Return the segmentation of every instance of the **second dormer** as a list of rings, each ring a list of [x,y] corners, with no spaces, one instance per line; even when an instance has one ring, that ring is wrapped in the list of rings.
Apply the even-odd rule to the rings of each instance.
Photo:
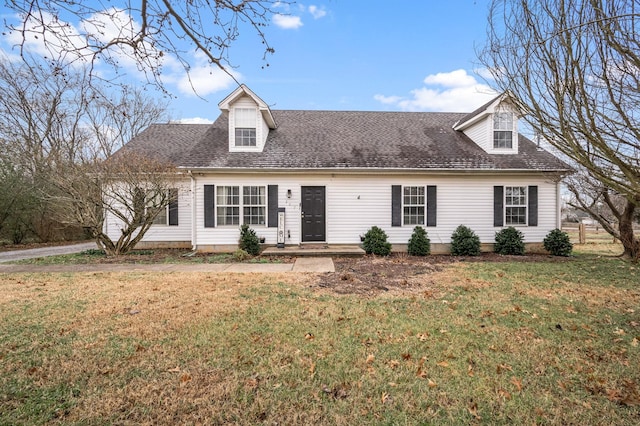
[[[218,105],[223,112],[227,112],[229,123],[228,122],[229,134],[229,152],[262,152],[270,129],[276,129],[276,124],[268,105],[246,86],[242,84],[222,101]]]
[[[453,126],[454,130],[463,132],[486,152],[492,154],[518,154],[518,119],[521,114],[505,94],[499,96],[463,118]]]

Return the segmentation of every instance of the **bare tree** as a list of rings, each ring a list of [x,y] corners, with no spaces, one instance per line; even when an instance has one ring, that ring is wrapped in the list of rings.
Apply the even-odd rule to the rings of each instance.
[[[633,213],[640,205],[640,42],[637,31],[640,25],[640,2],[636,0],[493,0],[491,4],[487,45],[480,55],[481,62],[491,71],[497,88],[510,94],[528,115],[524,119],[557,150],[578,165],[601,186],[600,197],[606,204],[606,194],[618,194],[627,202],[619,214],[618,233],[624,247],[624,255],[636,260],[640,259],[640,241],[633,231]],[[586,205],[594,200],[588,195],[577,192]]]
[[[116,72],[121,62],[133,59],[140,71],[146,74],[148,80],[162,87],[161,74],[162,66],[170,61],[178,62],[188,74],[191,67],[188,57],[189,52],[201,51],[210,63],[226,71],[232,65],[229,60],[229,49],[238,38],[241,32],[252,31],[264,49],[263,59],[275,51],[267,42],[264,31],[270,21],[277,4],[288,2],[252,0],[192,0],[184,2],[173,2],[166,0],[141,0],[137,2],[110,2],[107,8],[103,2],[81,2],[74,0],[14,0],[6,3],[5,7],[19,15],[19,22],[6,24],[9,35],[18,35],[21,51],[25,52],[28,44],[36,40],[46,49],[48,58],[65,63],[82,62],[93,66],[99,62],[110,64]]]
[[[82,226],[85,230],[107,254],[115,256],[128,253],[144,236],[154,222],[154,219],[174,201],[175,193],[171,188],[177,175],[174,166],[124,150],[107,160],[88,163],[74,167],[64,173],[60,173],[52,182],[58,190],[51,198],[60,208],[56,209],[61,221]],[[105,231],[105,219],[108,214],[117,220],[119,231],[115,239]]]
[[[71,68],[65,72],[54,72],[47,64],[34,62],[32,66],[0,60],[0,89],[4,95],[0,97],[0,156],[7,179],[12,178],[21,183],[23,192],[28,191],[39,202],[30,204],[31,230],[42,240],[50,240],[54,225],[82,227],[110,253],[120,253],[130,249],[129,242],[135,245],[151,225],[155,216],[168,202],[168,188],[161,190],[160,185],[169,181],[160,171],[168,173],[171,167],[150,160],[133,156],[131,161],[123,159],[104,161],[132,137],[153,122],[166,119],[166,104],[147,97],[139,90],[123,87],[114,95],[96,85],[86,86],[87,75],[82,68]],[[140,213],[140,197],[136,198],[135,232],[114,243],[106,240],[100,232],[104,218],[103,203],[96,198],[104,195],[111,199],[119,199],[121,204],[109,203],[111,210],[122,204],[121,216],[131,215],[130,206],[122,201],[129,199],[132,186],[144,192],[143,196],[153,195],[153,202],[142,205],[144,212]],[[124,183],[120,186],[112,184],[121,177]],[[14,203],[18,200],[14,195],[6,203]],[[89,220],[89,212],[93,212],[93,221]]]

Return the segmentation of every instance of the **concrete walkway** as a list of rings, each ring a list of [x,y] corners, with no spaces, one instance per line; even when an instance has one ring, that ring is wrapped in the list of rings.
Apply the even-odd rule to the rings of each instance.
[[[166,264],[162,263],[152,264],[84,264],[62,265],[15,265],[5,263],[19,260],[56,255],[77,253],[97,246],[92,242],[65,246],[47,247],[34,249],[0,252],[0,273],[57,273],[80,272],[128,272],[132,271],[145,272],[223,272],[246,273],[279,273],[284,272],[313,273],[336,272],[331,257],[305,257],[297,258],[294,263],[235,263],[201,264],[182,263]]]
[[[240,263],[196,264],[183,263],[167,264],[86,264],[64,265],[22,265],[0,264],[0,273],[62,273],[109,272],[206,272],[222,273],[226,272],[233,273],[284,273],[288,272],[303,273],[316,273],[335,272],[335,268],[331,258],[297,258],[294,263]]]

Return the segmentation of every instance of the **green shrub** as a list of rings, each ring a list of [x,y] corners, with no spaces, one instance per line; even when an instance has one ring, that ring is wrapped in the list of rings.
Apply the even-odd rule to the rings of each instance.
[[[415,256],[425,256],[430,254],[430,240],[427,233],[424,228],[420,226],[416,226],[414,229],[408,244],[408,254]]]
[[[232,255],[233,259],[238,262],[241,262],[251,258],[251,255],[246,251],[242,249],[237,249],[239,250],[234,251]]]
[[[240,227],[240,240],[239,245],[241,249],[254,256],[260,254],[261,249],[259,239],[255,231],[245,224]]]
[[[459,225],[453,233],[451,239],[451,251],[452,255],[461,256],[476,256],[480,254],[480,240],[473,230],[463,225]]]
[[[567,233],[562,231],[559,229],[554,229],[547,234],[543,241],[544,248],[548,251],[555,256],[570,256],[572,251],[573,246]]]
[[[391,243],[388,242],[386,233],[380,228],[374,225],[365,235],[363,245],[364,250],[368,254],[373,254],[381,256],[388,256],[391,251]]]
[[[494,253],[495,252],[502,255],[523,255],[525,250],[524,237],[522,232],[514,227],[510,226],[499,231],[495,235]]]

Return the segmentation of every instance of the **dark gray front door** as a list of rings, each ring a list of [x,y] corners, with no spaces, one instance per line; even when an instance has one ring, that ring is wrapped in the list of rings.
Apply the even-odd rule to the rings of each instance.
[[[326,241],[325,208],[325,186],[304,186],[302,189],[302,242],[322,242]]]

